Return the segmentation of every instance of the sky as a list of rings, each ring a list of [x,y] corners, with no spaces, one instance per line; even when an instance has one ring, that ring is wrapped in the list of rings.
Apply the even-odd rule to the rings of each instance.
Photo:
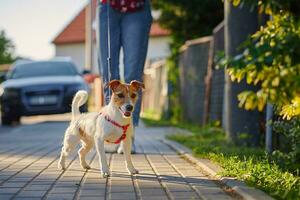
[[[88,0],[0,0],[0,30],[4,30],[8,38],[12,41],[15,46],[15,55],[18,56],[39,60],[44,59],[48,59],[54,56],[55,52],[54,46],[51,42],[63,29],[80,11],[88,2]]]

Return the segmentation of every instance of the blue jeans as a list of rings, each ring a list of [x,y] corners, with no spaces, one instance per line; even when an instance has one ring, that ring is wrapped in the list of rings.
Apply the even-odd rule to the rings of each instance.
[[[124,56],[124,74],[125,82],[128,83],[133,80],[142,81],[145,61],[147,52],[149,33],[152,21],[150,0],[146,0],[143,9],[132,13],[121,13],[115,10],[106,4],[99,3],[97,15],[98,19],[98,31],[97,35],[98,41],[97,40],[98,48],[98,59],[100,70],[99,70],[103,80],[104,86],[108,81],[108,63],[107,59],[108,55],[108,46],[107,23],[107,9],[109,9],[110,24],[111,60],[111,67],[110,72],[111,76],[110,81],[115,79],[120,80],[119,69],[119,59],[121,46],[123,48]],[[133,115],[133,121],[134,127],[138,125],[140,109],[141,107],[141,92],[140,92],[138,101],[137,101]],[[107,105],[109,101],[109,90],[106,86],[104,90],[105,101]]]

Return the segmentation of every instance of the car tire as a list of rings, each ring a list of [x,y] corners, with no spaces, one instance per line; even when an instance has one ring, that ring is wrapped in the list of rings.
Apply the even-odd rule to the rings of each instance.
[[[1,119],[2,125],[12,125],[14,123],[19,124],[20,120],[20,116],[13,116],[7,115],[3,113],[1,115]]]
[[[2,112],[1,119],[2,125],[11,125],[13,121],[11,117],[11,116],[4,115]]]

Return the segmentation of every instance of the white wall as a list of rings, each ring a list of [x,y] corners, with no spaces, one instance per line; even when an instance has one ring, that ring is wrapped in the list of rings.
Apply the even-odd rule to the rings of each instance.
[[[56,51],[55,56],[66,56],[71,57],[81,72],[84,68],[85,64],[85,50],[84,43],[79,43],[77,44],[70,44],[56,45],[55,50]],[[153,37],[149,39],[149,41],[147,57],[148,60],[155,60],[167,57],[170,53],[169,46],[170,37]],[[93,70],[94,72],[98,72],[97,51],[96,46],[94,49],[94,59],[93,64],[94,68]],[[122,59],[123,55],[121,53],[120,60],[120,65],[123,65]],[[123,73],[123,69],[121,69],[121,74]]]
[[[81,71],[84,69],[85,65],[85,47],[84,43],[80,43],[76,44],[70,44],[56,45],[55,50],[55,56],[64,56],[71,57],[74,62],[77,66],[80,72]],[[98,68],[97,57],[97,52],[95,47],[94,54],[94,58],[93,65],[96,71],[97,73],[98,71],[97,66]]]
[[[170,51],[169,47],[170,39],[169,37],[151,37],[149,41],[148,48],[147,59],[153,60],[152,59],[164,58],[170,55]]]

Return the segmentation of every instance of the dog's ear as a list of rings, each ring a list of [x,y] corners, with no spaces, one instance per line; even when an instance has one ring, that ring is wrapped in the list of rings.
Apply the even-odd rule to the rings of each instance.
[[[144,89],[145,89],[145,85],[143,83],[136,80],[134,80],[130,82],[130,86],[134,88],[135,90]]]
[[[113,80],[111,81],[106,85],[110,88],[110,89],[114,91],[121,83],[119,80]]]

